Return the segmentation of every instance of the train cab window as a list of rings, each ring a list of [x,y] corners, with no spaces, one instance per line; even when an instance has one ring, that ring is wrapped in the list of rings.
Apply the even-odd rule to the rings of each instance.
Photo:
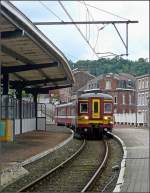
[[[80,113],[87,113],[88,111],[88,104],[86,103],[80,103]]]
[[[110,103],[105,103],[104,106],[104,113],[111,113],[112,111],[112,104]]]
[[[98,102],[96,102],[98,101],[94,102],[94,113],[98,113]]]

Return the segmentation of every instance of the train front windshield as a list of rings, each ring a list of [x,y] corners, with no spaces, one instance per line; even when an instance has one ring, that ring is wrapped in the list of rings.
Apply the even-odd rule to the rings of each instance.
[[[112,104],[110,103],[105,103],[104,106],[104,113],[112,113]]]
[[[87,113],[88,111],[88,104],[86,103],[80,103],[80,113]]]

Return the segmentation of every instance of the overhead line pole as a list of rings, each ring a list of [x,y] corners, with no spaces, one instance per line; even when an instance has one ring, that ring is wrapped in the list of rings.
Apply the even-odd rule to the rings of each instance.
[[[32,22],[36,25],[75,25],[75,26],[83,38],[87,43],[95,55],[99,58],[100,58],[98,54],[97,54],[95,50],[96,45],[95,43],[95,47],[92,47],[92,46],[87,38],[87,34],[86,34],[86,37],[80,29],[77,24],[87,24],[85,25],[90,24],[88,25],[93,24],[112,24],[116,30],[121,40],[124,45],[126,50],[126,54],[124,55],[128,56],[128,24],[131,23],[137,23],[139,22],[135,20],[131,20],[127,19],[124,21],[120,20],[108,21],[74,21],[73,19],[64,6],[60,0],[58,2],[71,21],[70,22],[66,22],[62,20],[63,21],[57,22]],[[115,25],[116,24],[126,24],[126,44],[124,41],[120,33]],[[88,5],[84,3],[86,7],[88,11],[87,5]],[[120,18],[122,18],[122,17],[115,15],[116,16]],[[100,10],[105,12],[107,12],[104,10]],[[97,38],[96,42],[97,44],[98,36]],[[125,19],[124,17],[123,19]]]
[[[59,22],[34,22],[35,25],[75,25],[75,26],[80,33],[83,38],[88,44],[94,53],[98,58],[100,58],[95,51],[95,50],[91,45],[80,29],[77,25],[78,24],[83,24],[81,25],[86,24],[112,24],[117,32],[121,40],[125,47],[126,51],[126,56],[128,56],[128,24],[133,23],[137,23],[139,22],[135,20],[119,21],[73,21],[72,17],[69,14],[61,2],[59,2],[62,7],[63,8],[65,12],[68,16],[70,18],[71,22],[63,22],[65,21]],[[126,24],[126,44],[124,41],[122,37],[115,24]]]
[[[131,20],[127,20],[129,21],[78,21],[64,22],[66,21],[58,22],[32,22],[36,25],[69,25],[84,24],[125,24],[134,23],[138,23],[138,21],[134,20],[135,21]],[[71,16],[69,16],[71,20],[72,20]]]
[[[126,23],[126,54],[128,57],[128,23]]]

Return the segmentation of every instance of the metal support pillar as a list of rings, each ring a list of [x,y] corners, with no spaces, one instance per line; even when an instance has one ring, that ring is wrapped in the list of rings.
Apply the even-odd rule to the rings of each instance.
[[[37,124],[37,110],[38,110],[37,106],[38,108],[37,103],[37,93],[34,93],[33,95],[35,107],[35,111],[36,125],[36,131],[38,129]]]
[[[10,74],[6,73],[4,74],[3,75],[3,95],[8,95],[9,89],[9,75]]]
[[[126,56],[128,56],[128,23],[126,23]]]
[[[136,84],[136,88],[135,99],[135,124],[136,128],[138,125],[137,121],[138,109],[138,99],[137,90],[137,86]]]
[[[19,112],[20,126],[20,134],[22,134],[22,88],[20,88],[16,90],[16,96],[19,101]]]
[[[3,95],[5,95],[3,99],[4,99],[3,104],[4,102],[5,110],[5,118],[8,119],[9,115],[9,98],[8,94],[9,90],[9,75],[10,74],[6,73],[4,74],[3,75]]]

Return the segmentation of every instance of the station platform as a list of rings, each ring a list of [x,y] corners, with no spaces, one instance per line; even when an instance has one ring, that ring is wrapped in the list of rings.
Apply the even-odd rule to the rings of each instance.
[[[14,179],[18,178],[26,173],[26,172],[23,167],[25,165],[39,159],[44,156],[53,151],[59,148],[72,139],[73,137],[72,131],[65,127],[58,127],[54,125],[51,125],[47,126],[46,131],[34,131],[25,133],[18,135],[15,136],[15,140],[12,142],[1,142],[0,145],[0,180],[1,186],[5,186],[12,182]]]
[[[4,165],[11,162],[22,162],[27,159],[31,157],[44,151],[54,147],[68,138],[71,134],[71,132],[65,128],[58,127],[54,125],[47,127],[47,130],[45,131],[33,131],[25,133],[18,135],[15,136],[15,138],[14,142],[1,142],[0,145],[0,151],[1,155],[0,158],[0,162],[3,166],[4,163]]]
[[[125,171],[124,176],[124,182],[122,186],[121,187],[121,192],[149,192],[149,131],[148,129],[138,128],[115,128],[113,131],[114,135],[115,134],[123,140],[126,146],[127,150],[127,154]]]

